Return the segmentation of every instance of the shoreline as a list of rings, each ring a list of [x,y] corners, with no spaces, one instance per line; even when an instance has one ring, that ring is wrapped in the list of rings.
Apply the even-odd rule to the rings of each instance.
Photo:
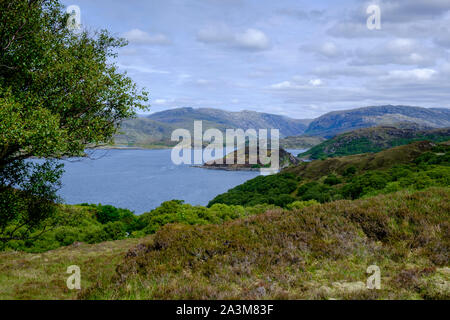
[[[121,145],[115,146],[116,145],[113,145],[109,146],[99,146],[91,149],[96,150],[164,150],[172,148],[173,147],[167,146],[151,146],[147,147],[137,146],[119,146]]]
[[[239,168],[233,167],[235,168],[227,167],[216,167],[201,165],[191,165],[190,167],[203,169],[212,170],[232,171],[246,171],[253,172],[260,171],[261,168]]]

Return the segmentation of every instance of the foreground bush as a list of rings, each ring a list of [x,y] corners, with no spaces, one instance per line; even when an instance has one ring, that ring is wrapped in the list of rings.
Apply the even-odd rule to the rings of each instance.
[[[82,292],[79,298],[124,299],[317,299],[323,298],[358,299],[441,299],[450,298],[449,260],[450,238],[450,188],[434,188],[426,191],[412,193],[407,191],[353,201],[343,200],[292,211],[278,209],[219,225],[192,226],[176,224],[167,225],[157,232],[153,240],[129,251],[113,278]],[[382,273],[382,289],[378,291],[365,290],[366,268],[374,264],[379,265]]]

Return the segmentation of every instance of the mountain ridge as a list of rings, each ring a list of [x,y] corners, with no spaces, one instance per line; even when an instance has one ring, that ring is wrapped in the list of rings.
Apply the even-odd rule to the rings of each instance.
[[[283,147],[296,146],[292,142],[300,143],[302,147],[306,145],[304,139],[295,138],[308,136],[308,145],[315,144],[311,137],[332,138],[338,134],[362,128],[380,126],[399,126],[399,123],[406,124],[415,124],[418,128],[423,129],[450,127],[450,109],[442,108],[429,108],[385,105],[329,112],[315,119],[296,119],[285,116],[246,110],[240,111],[229,111],[211,108],[194,108],[188,107],[171,109],[124,121],[121,125],[121,134],[115,135],[115,145],[150,147],[170,147],[178,143],[171,141],[171,133],[176,129],[181,128],[186,129],[193,133],[194,120],[202,120],[203,130],[215,128],[223,132],[227,129],[279,129],[281,139],[289,137]],[[317,138],[316,143],[321,141]]]
[[[224,133],[226,129],[279,129],[281,137],[300,135],[305,131],[312,119],[295,119],[285,116],[246,110],[235,112],[231,112],[219,109],[207,108],[197,108],[185,107],[162,111],[153,114],[124,121],[121,126],[121,134],[116,135],[115,142],[117,144],[133,146],[146,146],[151,145],[172,146],[177,143],[171,141],[171,133],[176,129],[182,128],[189,130],[192,134],[194,122],[202,120],[203,131],[214,127]]]
[[[386,105],[382,106],[372,106],[353,109],[330,112],[317,118],[311,122],[305,132],[305,134],[330,138],[337,134],[362,128],[384,125],[393,125],[400,122],[416,123],[425,127],[441,128],[450,126],[450,109],[444,108],[427,108],[395,105]]]

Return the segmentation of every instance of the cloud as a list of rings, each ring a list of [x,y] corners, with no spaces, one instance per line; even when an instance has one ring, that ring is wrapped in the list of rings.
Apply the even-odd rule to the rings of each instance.
[[[268,38],[262,31],[255,29],[247,29],[246,31],[240,34],[235,34],[235,39],[237,46],[244,49],[255,50],[267,50],[270,46],[270,42]]]
[[[384,17],[386,21],[402,22],[420,19],[430,19],[442,16],[443,15],[450,10],[450,1],[446,0],[382,0],[380,4]]]
[[[312,52],[320,56],[328,58],[335,58],[341,56],[341,51],[335,43],[333,42],[328,41],[320,44],[316,44],[307,46],[302,46],[301,49]]]
[[[171,41],[163,34],[157,34],[151,35],[148,33],[139,29],[133,29],[129,31],[123,34],[123,35],[130,43],[146,45],[167,45],[171,43]]]
[[[439,30],[436,34],[436,36],[434,40],[434,43],[439,46],[450,49],[450,28],[445,28],[443,27],[439,29]]]
[[[269,49],[271,46],[270,40],[265,33],[257,29],[249,28],[240,32],[234,32],[224,25],[219,25],[217,26],[210,26],[200,29],[197,33],[197,41],[208,44],[221,44],[230,47],[252,51],[260,51]]]
[[[331,79],[341,77],[348,77],[363,78],[377,76],[383,73],[381,70],[372,67],[358,66],[339,66],[334,65],[330,66],[321,66],[317,67],[309,73],[313,75],[318,76],[323,78],[327,78]]]
[[[299,76],[296,76],[292,78],[292,81],[285,81],[278,83],[273,84],[268,87],[269,89],[276,90],[282,90],[280,91],[287,90],[305,90],[316,87],[319,87],[323,85],[323,81],[319,78],[307,80],[303,77]]]
[[[213,81],[205,79],[197,79],[195,82],[195,84],[202,86],[204,86],[209,85],[213,83]]]
[[[309,81],[309,84],[313,86],[319,86],[323,84],[323,83],[321,79],[313,79]]]
[[[132,70],[143,73],[158,74],[168,74],[172,73],[170,71],[154,69],[153,68],[135,65],[121,64],[116,65],[120,68],[127,70]]]
[[[282,82],[270,85],[270,88],[272,89],[279,90],[294,89],[298,86],[296,86],[292,83],[289,81],[284,81]]]
[[[154,105],[163,105],[167,103],[168,101],[165,99],[155,99],[153,102]]]
[[[439,52],[435,49],[426,47],[412,39],[403,39],[399,38],[375,45],[372,49],[358,49],[354,51],[354,56],[350,62],[351,65],[361,66],[362,65],[383,65],[394,64],[405,65],[428,66],[434,65],[439,57]]]
[[[209,26],[205,27],[201,29],[197,32],[197,41],[205,43],[222,43],[229,42],[233,40],[233,34],[226,25],[220,24],[221,25]]]
[[[427,81],[432,79],[437,73],[437,71],[433,69],[413,69],[411,70],[394,70],[390,71],[388,76],[383,78],[386,80],[399,80],[420,81]]]
[[[312,10],[308,11],[296,9],[284,8],[284,9],[277,10],[279,14],[289,16],[295,18],[299,20],[319,20],[325,16],[326,12],[325,10]]]
[[[351,11],[341,19],[337,20],[327,31],[330,36],[341,38],[372,38],[389,37],[393,36],[414,38],[421,37],[430,37],[436,34],[438,28],[443,17],[450,12],[450,1],[446,0],[378,0],[381,11],[381,30],[369,30],[366,25],[366,21],[369,16],[366,11],[367,7],[374,2],[366,0],[355,9]]]

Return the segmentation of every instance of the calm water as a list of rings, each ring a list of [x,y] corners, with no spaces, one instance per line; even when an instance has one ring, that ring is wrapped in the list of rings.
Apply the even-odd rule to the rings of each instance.
[[[76,161],[63,161],[65,165],[65,173],[62,180],[63,186],[60,193],[65,203],[71,204],[86,203],[96,203],[108,204],[132,210],[139,214],[151,210],[165,201],[179,199],[194,205],[205,205],[218,194],[225,192],[231,188],[257,176],[258,172],[233,172],[195,168],[185,165],[175,166],[171,161],[171,150],[97,150],[90,156],[96,159],[83,159]]]
[[[149,211],[165,201],[176,199],[184,200],[193,205],[205,205],[216,196],[252,178],[258,176],[259,172],[209,170],[182,165],[178,166],[173,164],[170,157],[172,150],[96,150],[91,155],[91,159],[71,160],[62,161],[65,165],[65,173],[62,180],[63,186],[59,193],[67,204],[94,203],[108,204],[123,208],[128,208],[138,214]],[[298,150],[292,153],[298,154]]]

